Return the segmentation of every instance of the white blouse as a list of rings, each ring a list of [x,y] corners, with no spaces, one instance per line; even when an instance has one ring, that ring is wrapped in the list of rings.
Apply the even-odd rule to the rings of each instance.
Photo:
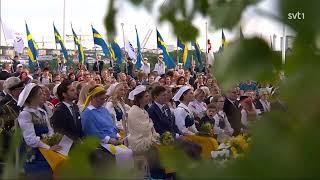
[[[36,135],[33,122],[32,121],[32,116],[30,113],[30,112],[35,113],[35,115],[42,119],[45,118],[47,125],[49,131],[47,135],[50,136],[54,135],[53,134],[53,130],[50,124],[47,114],[43,109],[39,108],[36,109],[28,107],[25,107],[18,117],[18,121],[20,128],[21,128],[23,137],[27,145],[35,148],[38,147],[48,149],[51,147],[40,140],[41,137],[37,136]],[[44,116],[39,112],[41,112],[46,116]]]
[[[213,118],[214,118],[214,134],[219,134],[226,133],[228,135],[232,136],[232,135],[234,131],[230,124],[226,115],[223,111],[219,111]],[[219,123],[222,118],[223,122],[224,120],[225,126],[223,129],[219,127]]]
[[[270,110],[270,103],[268,101],[264,101],[260,99],[261,100],[259,100],[263,107],[264,111],[265,112],[269,112]]]
[[[195,101],[190,102],[188,106],[189,110],[196,116],[200,118],[200,119],[205,116],[207,108],[207,107],[206,103],[197,101],[198,100],[193,100]]]
[[[175,118],[175,122],[178,128],[183,134],[188,135],[193,135],[198,132],[196,128],[195,124],[194,124],[188,128],[185,125],[185,119],[188,115],[192,117],[193,117],[193,115],[192,113],[186,105],[182,103],[180,103],[177,108],[176,108],[174,112]]]
[[[117,121],[116,113],[114,107],[113,102],[109,101],[105,104],[105,107],[112,116],[114,125],[118,127],[116,128],[123,129],[123,126],[121,121]],[[123,113],[124,117],[127,118],[127,117],[126,113],[130,110],[130,106],[126,104],[124,104],[124,108],[121,104],[122,103],[117,102],[117,106],[120,108]]]

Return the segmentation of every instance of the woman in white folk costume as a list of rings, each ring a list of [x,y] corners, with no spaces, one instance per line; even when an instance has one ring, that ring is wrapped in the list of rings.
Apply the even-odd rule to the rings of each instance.
[[[200,88],[195,90],[194,95],[195,99],[189,103],[188,107],[190,111],[194,114],[195,120],[197,121],[196,123],[200,121],[200,119],[206,115],[207,106],[205,102],[204,101],[206,97],[205,92]]]
[[[148,112],[144,108],[150,101],[150,95],[145,86],[143,85],[138,85],[134,90],[129,93],[129,99],[134,101],[134,105],[130,109],[128,113],[128,131],[130,135],[128,138],[129,148],[136,152],[144,152],[148,151],[153,144],[158,142],[159,138],[159,134],[155,131],[152,120],[149,117]]]
[[[188,108],[188,104],[192,101],[194,100],[194,96],[192,88],[188,86],[182,86],[178,91],[173,98],[174,101],[179,101],[180,103],[175,110],[174,114],[175,116],[176,124],[180,131],[181,132],[185,135],[193,135],[197,133],[198,133],[194,121],[194,116],[190,109]]]
[[[41,153],[38,148],[42,148],[57,151],[61,149],[61,147],[57,145],[51,146],[51,147],[45,143],[41,139],[45,136],[49,136],[49,137],[53,135],[53,130],[51,126],[47,115],[45,111],[39,107],[44,103],[44,98],[43,93],[41,87],[33,83],[29,83],[31,84],[26,85],[24,89],[21,93],[18,100],[18,106],[23,107],[23,111],[19,114],[18,121],[19,125],[21,129],[24,140],[28,148],[27,153],[27,159],[24,166],[25,172],[28,178],[34,178],[38,177],[45,178],[52,178],[52,171],[50,166],[44,157]]]
[[[124,85],[124,83],[114,83],[116,84],[112,84],[107,90],[107,91],[106,95],[109,96],[109,97],[105,106],[109,112],[110,113],[112,114],[114,124],[120,129],[123,129],[122,122],[126,117],[126,113],[130,108],[130,106],[126,104],[125,103],[124,98],[126,98],[126,93]]]
[[[124,160],[128,161],[126,167],[132,167],[132,161],[131,157],[133,152],[121,143],[123,143],[118,132],[119,132],[117,128],[113,123],[111,114],[108,111],[104,106],[106,98],[106,92],[103,86],[96,85],[91,88],[90,89],[86,100],[84,105],[85,109],[81,114],[81,120],[84,134],[87,136],[93,136],[99,138],[101,142],[101,146],[107,150],[112,154],[116,156],[116,158],[118,165],[123,166],[125,161]]]
[[[216,115],[212,118],[214,118],[214,134],[218,135],[217,136],[217,140],[220,142],[222,142],[232,136],[234,130],[232,128],[224,111],[223,110],[225,98],[221,95],[217,95],[213,97],[212,103],[216,105],[218,111]]]

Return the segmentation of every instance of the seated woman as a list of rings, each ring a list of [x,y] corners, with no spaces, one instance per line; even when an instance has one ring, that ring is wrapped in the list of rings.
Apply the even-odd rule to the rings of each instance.
[[[49,136],[53,135],[53,130],[48,119],[46,112],[39,107],[44,103],[44,98],[43,93],[41,87],[33,83],[29,83],[31,84],[26,85],[24,89],[21,93],[18,100],[18,106],[24,107],[23,111],[19,114],[18,121],[19,125],[21,129],[24,140],[27,146],[31,148],[31,150],[27,152],[27,159],[24,166],[25,172],[28,178],[33,179],[39,178],[40,179],[48,178],[52,178],[52,171],[50,166],[44,157],[41,153],[38,148],[50,149],[56,151],[62,148],[58,145],[50,146],[46,144],[41,140],[44,135],[48,135]]]
[[[96,85],[90,88],[84,105],[85,109],[81,114],[81,120],[84,134],[87,136],[93,136],[99,138],[101,142],[102,147],[107,150],[114,155],[121,156],[125,155],[130,161],[130,157],[132,152],[131,150],[122,145],[121,146],[122,142],[119,138],[118,130],[114,124],[113,124],[111,115],[105,107],[103,107],[106,97],[106,93],[105,88],[99,85]]]
[[[195,120],[196,126],[199,127],[199,123],[201,118],[205,116],[207,108],[207,106],[205,102],[204,103],[205,97],[206,99],[205,92],[200,88],[198,89],[196,89],[194,93],[195,99],[188,104],[188,106],[189,110],[193,113]]]
[[[194,99],[193,90],[188,86],[182,86],[178,91],[173,98],[174,101],[180,101],[180,103],[177,108],[176,108],[174,113],[177,127],[183,135],[193,135],[197,133],[198,133],[194,121],[194,116],[190,109],[188,108],[188,104]]]
[[[143,108],[150,103],[150,95],[145,86],[143,85],[138,85],[134,90],[129,93],[129,99],[132,100],[134,105],[131,107],[128,113],[128,130],[129,134],[130,134],[128,138],[129,148],[136,152],[144,152],[148,151],[151,146],[156,142],[157,142],[159,138],[159,134],[155,131],[152,120],[149,117],[148,112]]]
[[[107,95],[110,96],[110,97],[105,105],[106,108],[112,116],[114,125],[115,125],[120,129],[125,130],[124,127],[123,121],[127,120],[126,119],[126,113],[130,108],[130,106],[126,104],[125,105],[124,99],[126,96],[126,92],[124,88],[124,83],[115,83],[110,86],[107,91]]]

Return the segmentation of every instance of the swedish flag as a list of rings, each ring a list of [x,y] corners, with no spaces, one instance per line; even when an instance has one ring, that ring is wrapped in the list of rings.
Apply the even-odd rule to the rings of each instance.
[[[183,63],[185,68],[189,69],[191,66],[191,62],[190,57],[188,51],[188,47],[187,43],[186,43],[182,41],[178,38],[177,39],[177,46],[182,49],[183,53]]]
[[[117,42],[114,40],[112,40],[110,52],[111,53],[111,57],[115,60],[117,64],[121,64],[122,60],[122,54],[121,49]]]
[[[80,63],[83,64],[85,63],[85,58],[84,49],[80,42],[80,41],[77,36],[75,32],[72,27],[73,26],[71,26],[73,34],[74,41],[77,46],[78,50],[78,58]]]
[[[36,63],[38,56],[38,51],[37,53],[38,47],[31,34],[28,28],[27,22],[26,24],[27,39],[28,43],[28,48],[27,50],[29,58],[29,65],[32,66],[35,61]]]
[[[109,48],[108,47],[105,41],[102,37],[98,32],[97,30],[93,28],[93,25],[92,28],[94,43],[95,45],[99,45],[102,49],[104,54],[106,55],[104,56],[110,56]]]
[[[158,31],[159,30],[155,30],[157,31],[157,47],[162,50],[163,55],[164,59],[164,61],[166,65],[169,68],[167,69],[171,69],[175,68],[175,64],[169,54],[168,50],[164,41],[163,40],[163,39]]]
[[[137,51],[137,55],[136,68],[139,69],[141,68],[142,64],[142,56],[140,43],[138,33],[136,28],[135,27],[136,31],[137,41],[137,46],[138,50]]]
[[[61,48],[61,50],[64,56],[64,60],[63,63],[65,64],[68,60],[68,53],[63,42],[63,40],[60,35],[54,24],[53,23],[54,30],[55,42],[56,44],[60,44]]]
[[[201,55],[201,51],[199,45],[197,41],[193,42],[192,41],[192,46],[194,46],[195,50],[196,59],[198,60],[198,65],[200,68],[201,70],[203,67],[203,65]]]

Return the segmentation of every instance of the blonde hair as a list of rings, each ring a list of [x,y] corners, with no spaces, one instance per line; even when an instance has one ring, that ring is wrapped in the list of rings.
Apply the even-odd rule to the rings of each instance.
[[[111,97],[107,100],[110,102],[113,102],[111,103],[115,105],[116,104],[118,103],[116,102],[120,102],[120,104],[124,106],[124,101],[121,97],[121,101],[119,101],[118,97],[119,99],[118,94],[119,90],[121,87],[124,88],[125,83],[120,83],[118,84],[117,84],[112,93],[110,96]]]
[[[89,83],[89,84],[84,85],[81,89],[80,91],[79,98],[77,105],[78,105],[80,111],[83,111],[85,107],[84,104],[85,106],[85,102],[90,89],[94,86],[95,85],[93,85]]]

